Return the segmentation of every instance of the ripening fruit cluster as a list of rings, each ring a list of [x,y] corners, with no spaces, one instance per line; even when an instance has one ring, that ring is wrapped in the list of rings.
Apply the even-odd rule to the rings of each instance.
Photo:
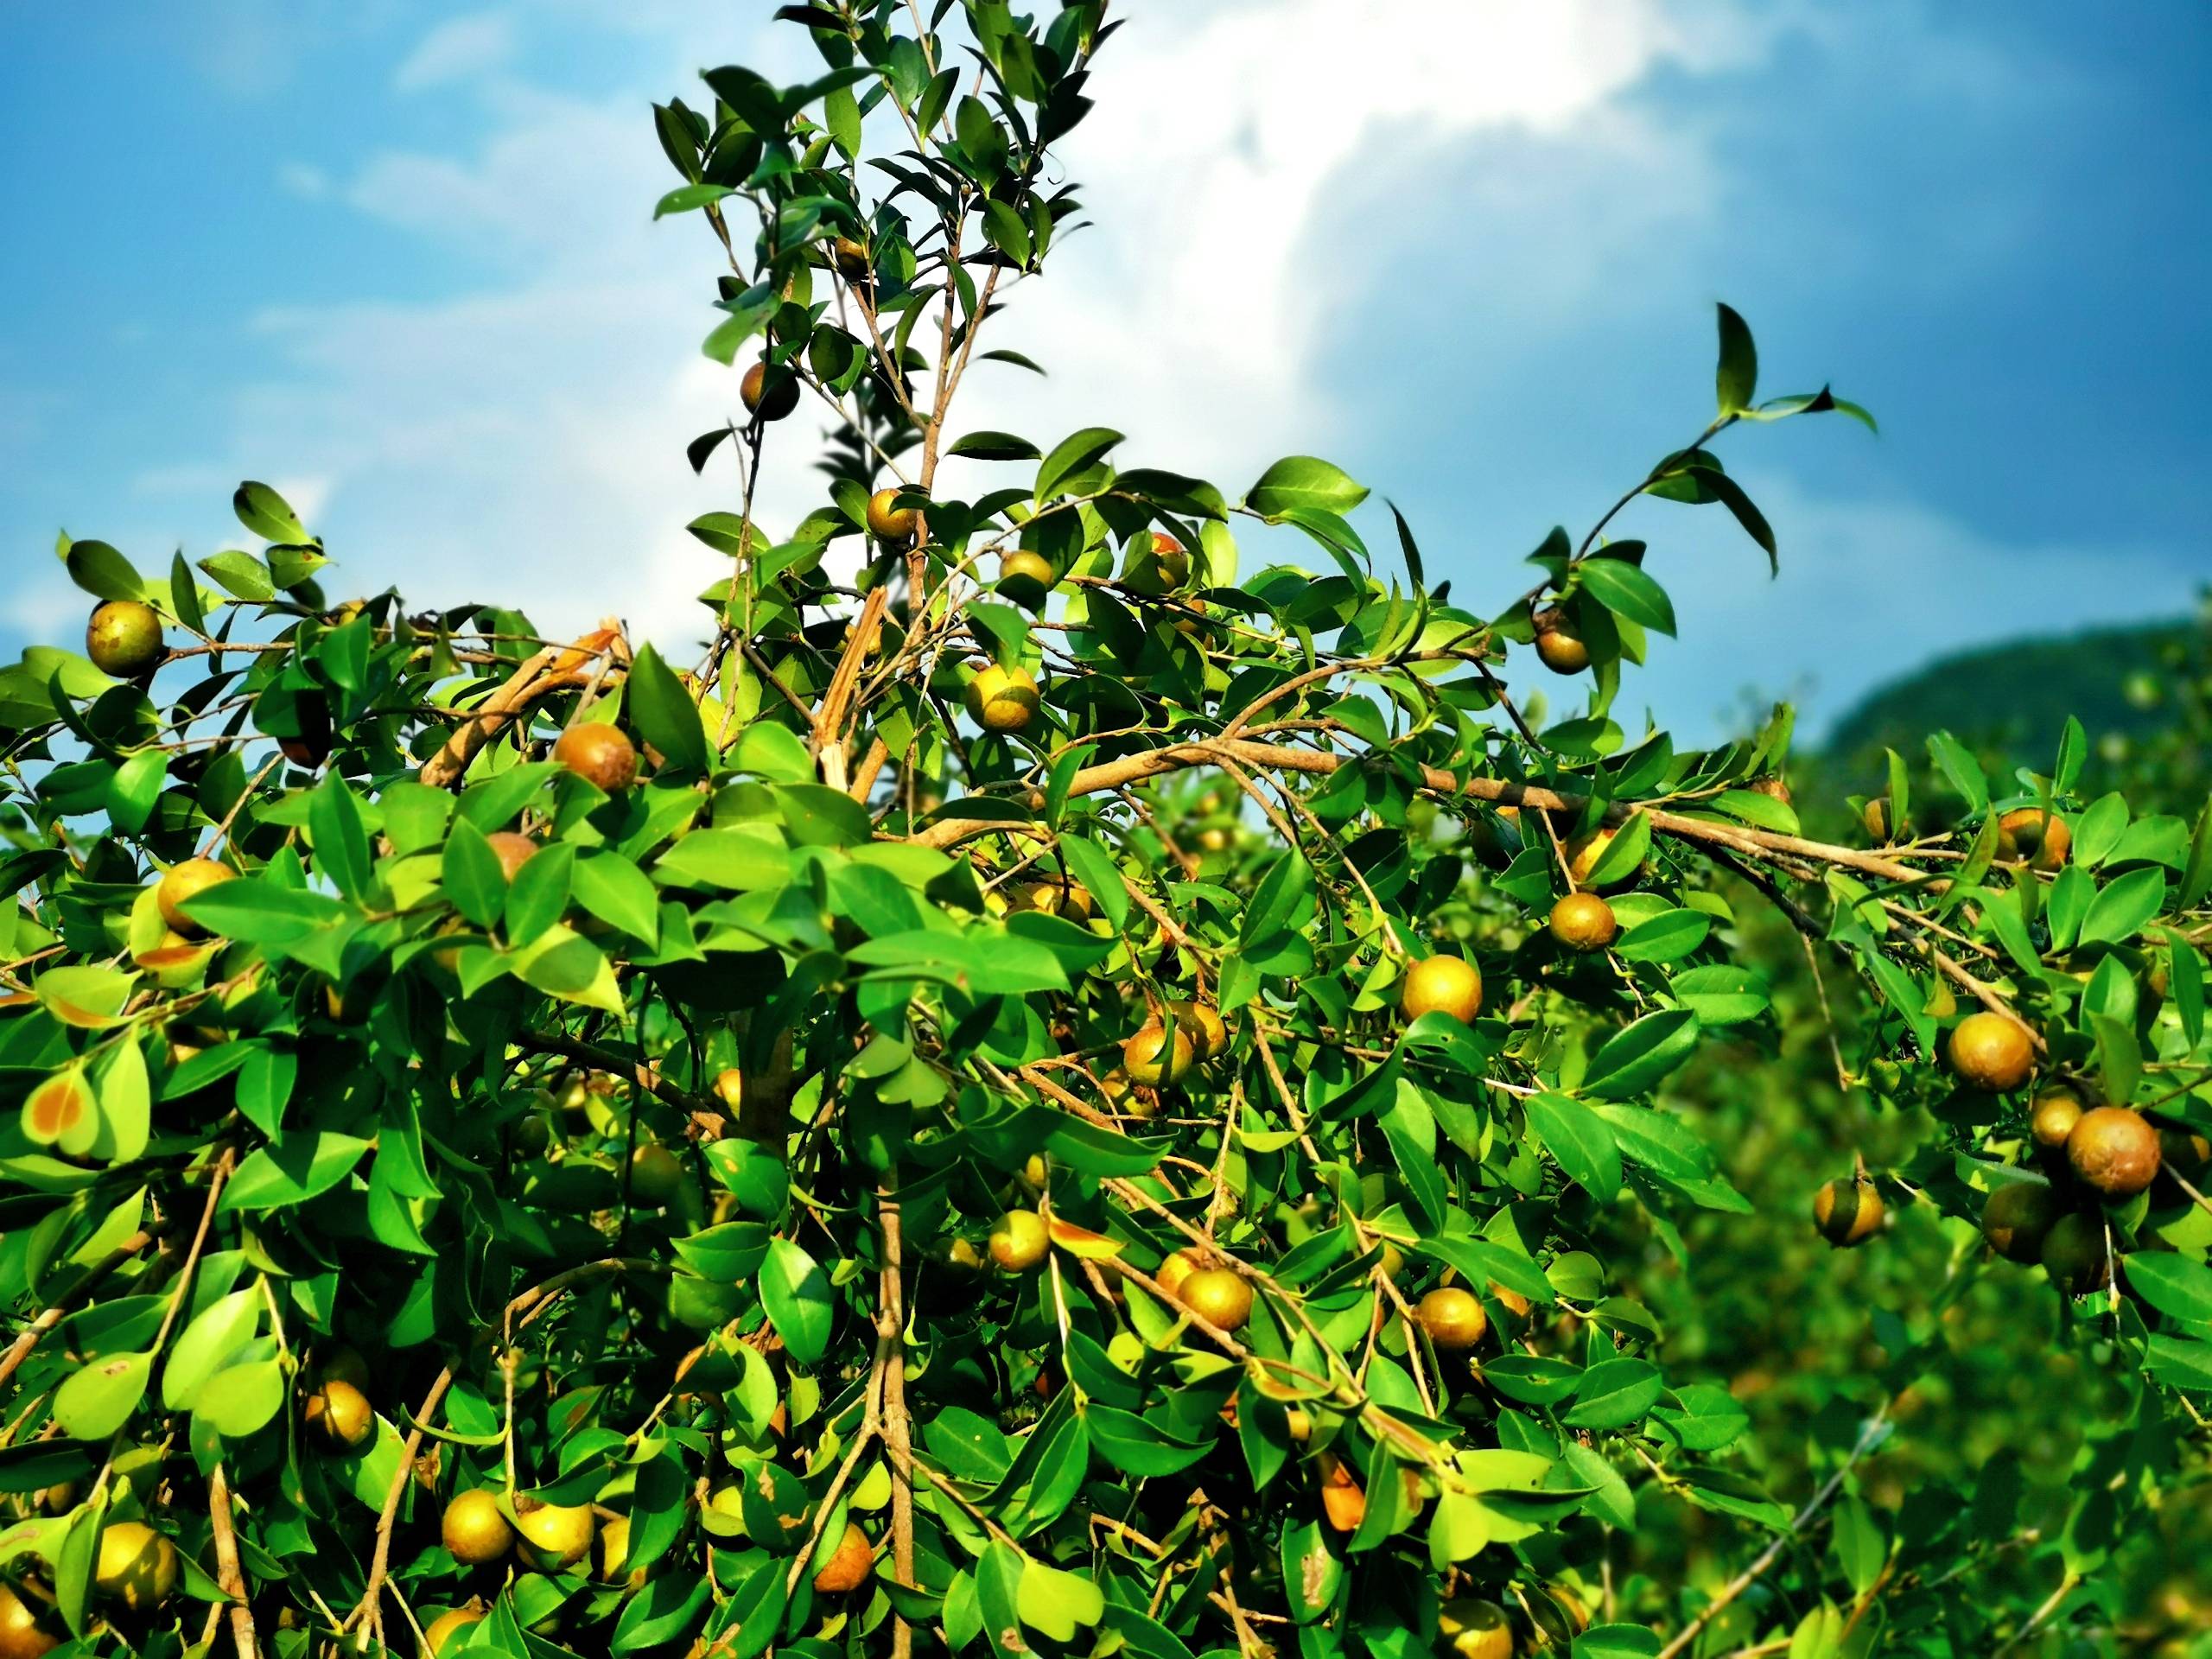
[[[2024,1170],[1993,1191],[1983,1206],[1980,1229],[1993,1251],[2008,1261],[2041,1267],[2061,1292],[2075,1296],[2103,1290],[2112,1280],[2111,1231],[2102,1206],[2122,1204],[2151,1188],[2164,1172],[2194,1183],[2212,1161],[2212,1140],[2184,1128],[2160,1128],[2144,1114],[2123,1106],[2087,1104],[2072,1090],[2053,1088],[2033,1101],[2027,1122],[2042,1173]]]

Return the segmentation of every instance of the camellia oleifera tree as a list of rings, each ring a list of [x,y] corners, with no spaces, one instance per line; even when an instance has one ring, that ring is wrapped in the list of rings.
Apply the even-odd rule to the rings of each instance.
[[[690,672],[615,626],[544,640],[516,610],[327,600],[322,548],[273,491],[243,485],[237,512],[260,543],[149,578],[106,543],[64,542],[68,573],[96,600],[84,653],[40,646],[0,675],[7,766],[0,1281],[14,1313],[0,1430],[0,1659],[78,1651],[1080,1655],[1989,1654],[2099,1623],[2097,1567],[2137,1507],[2202,1476],[2212,1357],[2200,938],[2212,852],[2204,826],[2077,798],[2078,728],[2045,774],[1994,779],[1939,736],[1951,829],[1917,839],[1901,765],[1848,845],[1802,836],[1783,779],[1790,722],[1705,753],[1611,716],[1620,668],[1675,620],[1644,544],[1604,533],[1643,498],[1726,508],[1770,557],[1775,537],[1712,447],[1747,423],[1852,408],[1823,393],[1757,404],[1751,335],[1722,311],[1717,415],[1576,541],[1555,531],[1494,612],[1446,603],[1402,522],[1378,554],[1351,519],[1368,492],[1326,461],[1281,460],[1235,499],[1195,477],[1122,465],[1118,434],[1085,428],[1051,447],[952,423],[966,377],[1035,366],[982,340],[1079,209],[1047,157],[1083,115],[1103,4],[1027,20],[988,0],[783,9],[821,52],[821,78],[786,87],[732,67],[656,116],[679,182],[660,211],[702,216],[728,259],[713,336],[747,414],[692,445],[696,466],[736,464],[736,505],[692,526],[729,564]],[[1949,1277],[1871,1317],[1885,1357],[1803,1490],[1769,1490],[1724,1375],[1675,1366],[1638,1289],[1685,1272],[1684,1220],[1747,1207],[1667,1080],[1713,1033],[1755,1034],[1773,1014],[1731,903],[1772,905],[1847,974],[1850,1077],[1926,1125],[1916,1156],[1866,1167],[1842,1144],[1806,1224],[1848,1247],[1923,1206],[1956,1240]],[[2002,1478],[1872,1500],[1857,1478],[1894,1429],[1889,1401],[1947,1363],[1943,1312],[1976,1274],[2035,1271],[2074,1297],[2066,1337],[2108,1382],[2063,1529],[2023,1529]],[[754,482],[814,424],[830,430],[822,504],[794,528],[753,521]],[[1710,1570],[1669,1580],[1639,1567],[1639,1522],[1699,1515]],[[1529,675],[1587,703],[1537,730]],[[956,454],[992,487],[957,499],[938,480]]]

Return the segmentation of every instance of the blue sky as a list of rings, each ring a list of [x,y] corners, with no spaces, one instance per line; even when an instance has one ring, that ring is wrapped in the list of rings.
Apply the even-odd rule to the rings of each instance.
[[[1129,433],[1124,460],[1202,473],[1237,491],[1279,453],[1325,453],[1401,504],[1463,603],[1497,604],[1526,584],[1520,559],[1555,521],[1576,530],[1710,413],[1713,301],[1733,302],[1758,330],[1768,393],[1834,384],[1882,416],[1882,437],[1828,420],[1730,435],[1724,450],[1782,537],[1781,579],[1713,511],[1643,503],[1632,518],[1684,620],[1622,700],[1699,739],[1719,734],[1754,696],[1796,695],[1815,728],[1861,691],[1948,645],[2181,611],[2212,570],[2204,523],[2212,470],[2212,314],[2202,299],[2212,217],[2212,15],[2190,0],[2116,8],[1710,0],[1381,0],[1128,1],[1096,80],[1101,109],[1065,151],[1096,220],[1007,315],[1005,335],[1055,371],[972,377],[955,427],[1010,426],[1044,444],[1091,423]],[[618,613],[671,643],[696,632],[688,599],[720,572],[681,525],[732,497],[727,474],[692,480],[681,446],[735,406],[734,377],[698,355],[715,265],[696,222],[649,222],[667,174],[645,109],[721,60],[795,76],[804,64],[760,5],[709,8],[664,0],[540,0],[504,8],[224,0],[184,8],[118,0],[98,8],[10,8],[0,29],[0,649],[75,635],[83,607],[50,556],[56,528],[115,542],[148,567],[238,543],[228,492],[245,475],[287,489],[340,560],[334,592],[399,587],[424,601],[520,595],[548,627]],[[770,524],[796,519],[815,487],[795,454],[765,496]]]

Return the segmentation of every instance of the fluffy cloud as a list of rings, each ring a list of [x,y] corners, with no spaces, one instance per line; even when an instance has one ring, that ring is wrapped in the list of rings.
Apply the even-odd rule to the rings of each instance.
[[[485,12],[453,18],[433,29],[399,66],[393,77],[394,88],[403,92],[416,92],[447,85],[504,65],[515,48],[515,24],[504,12]]]
[[[1241,483],[1277,453],[1326,445],[1350,417],[1326,401],[1314,367],[1333,322],[1399,288],[1427,232],[1414,214],[1471,139],[1519,145],[1527,164],[1496,188],[1529,190],[1640,160],[1654,178],[1681,175],[1697,158],[1617,109],[1622,93],[1664,65],[1700,73],[1755,48],[1753,34],[1649,0],[1586,0],[1553,7],[1384,0],[1351,28],[1331,0],[1151,10],[1135,15],[1100,58],[1097,111],[1065,148],[1092,220],[1058,258],[1052,280],[1014,289],[1000,343],[1035,346],[1052,378],[987,365],[969,379],[955,427],[1011,426],[1048,445],[1066,428],[1103,419],[1131,435],[1128,454]],[[698,357],[712,251],[694,222],[650,225],[646,212],[669,178],[643,118],[643,100],[680,82],[563,98],[512,78],[508,15],[484,14],[440,26],[406,60],[401,84],[461,83],[482,104],[491,134],[467,153],[380,152],[336,188],[355,209],[512,272],[512,280],[461,298],[418,303],[362,302],[264,318],[260,335],[276,361],[242,401],[239,456],[329,480],[333,549],[363,578],[397,580],[428,601],[523,589],[548,626],[571,626],[613,608],[664,637],[695,631],[688,598],[719,571],[680,526],[735,493],[727,474],[693,481],[680,446],[735,410],[730,376]],[[818,486],[798,454],[772,472],[761,501],[772,525],[801,512]],[[746,56],[665,18],[653,41],[671,64]],[[796,451],[805,415],[777,435]]]

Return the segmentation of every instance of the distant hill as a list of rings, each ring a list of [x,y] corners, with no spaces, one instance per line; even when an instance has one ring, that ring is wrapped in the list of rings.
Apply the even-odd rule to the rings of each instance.
[[[2200,638],[2200,626],[2184,620],[2082,632],[2068,637],[2014,640],[1950,655],[1873,691],[1838,721],[1825,747],[1826,757],[1853,774],[1869,773],[1884,747],[1894,747],[1915,763],[1923,759],[1926,734],[1946,729],[1984,752],[2000,753],[2014,763],[2047,771],[2067,715],[2078,715],[2093,742],[2111,733],[2139,739],[2165,728],[2175,716],[2165,699],[2130,699],[2126,684],[2130,676],[2152,672]]]

